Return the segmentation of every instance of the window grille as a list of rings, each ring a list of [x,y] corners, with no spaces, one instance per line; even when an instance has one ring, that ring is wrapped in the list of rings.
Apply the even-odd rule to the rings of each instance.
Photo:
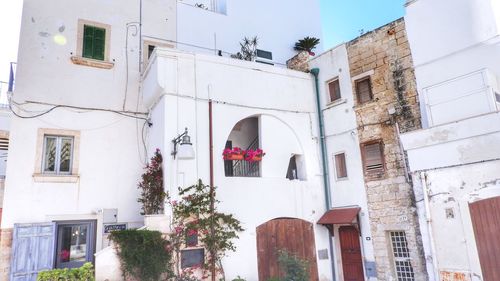
[[[411,260],[405,233],[404,231],[391,231],[390,234],[392,249],[394,257],[395,271],[398,281],[415,281],[413,268],[411,264]]]

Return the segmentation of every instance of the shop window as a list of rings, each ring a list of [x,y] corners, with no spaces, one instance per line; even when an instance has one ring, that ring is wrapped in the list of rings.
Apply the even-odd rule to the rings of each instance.
[[[95,250],[95,221],[81,221],[79,222],[61,222],[57,223],[57,232],[56,262],[56,268],[75,268],[80,267],[87,262],[93,262]]]

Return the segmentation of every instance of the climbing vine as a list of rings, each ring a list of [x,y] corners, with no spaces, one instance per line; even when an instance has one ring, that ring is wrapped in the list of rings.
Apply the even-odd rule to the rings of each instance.
[[[129,276],[142,281],[155,281],[159,280],[161,276],[172,277],[172,257],[173,255],[171,245],[165,238],[163,238],[161,233],[157,231],[141,230],[131,229],[133,230],[116,231],[111,233],[110,239],[118,245],[117,250],[118,256],[120,260],[124,278]]]
[[[217,206],[220,202],[215,199],[215,186],[213,189],[199,180],[197,184],[184,188],[178,188],[180,200],[174,201],[169,200],[173,215],[172,224],[172,232],[170,239],[172,246],[177,254],[175,260],[177,272],[177,276],[185,276],[187,272],[179,269],[180,257],[181,250],[192,243],[192,237],[197,236],[198,243],[205,248],[204,256],[204,261],[196,267],[202,271],[202,279],[208,278],[211,272],[221,275],[223,280],[225,280],[223,267],[221,262],[227,251],[235,251],[236,248],[233,241],[238,238],[238,233],[243,231],[240,221],[235,218],[232,214],[225,214],[218,211]]]

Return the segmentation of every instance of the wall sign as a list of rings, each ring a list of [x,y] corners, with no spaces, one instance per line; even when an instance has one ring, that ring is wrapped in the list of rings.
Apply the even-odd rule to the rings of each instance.
[[[114,231],[119,231],[126,230],[127,228],[127,224],[125,223],[121,224],[105,224],[104,227],[104,233],[106,234],[110,233]]]

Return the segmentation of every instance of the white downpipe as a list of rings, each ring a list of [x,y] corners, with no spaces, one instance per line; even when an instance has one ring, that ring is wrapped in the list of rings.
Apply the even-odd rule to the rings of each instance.
[[[429,276],[430,280],[434,279],[435,281],[439,280],[439,273],[438,264],[434,239],[432,224],[432,219],[430,207],[428,189],[427,180],[427,176],[425,172],[420,173],[420,177],[422,185],[425,209],[425,213],[427,225],[429,240],[430,245],[431,249],[431,253],[433,268],[433,276]]]

